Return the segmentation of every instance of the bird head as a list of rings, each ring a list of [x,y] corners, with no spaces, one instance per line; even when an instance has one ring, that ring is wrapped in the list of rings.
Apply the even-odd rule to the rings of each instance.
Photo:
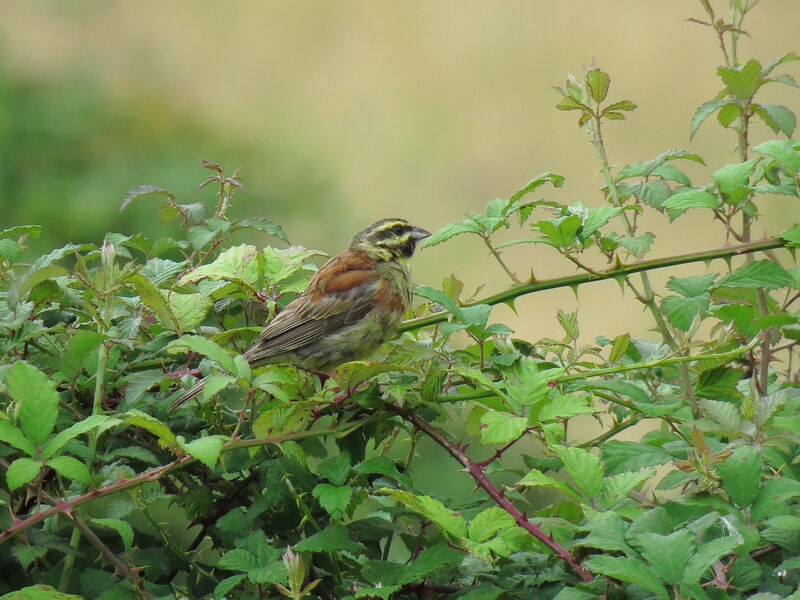
[[[404,219],[398,218],[387,218],[374,223],[358,233],[351,239],[350,249],[366,252],[371,258],[378,260],[407,260],[412,256],[419,241],[431,235],[428,231],[412,225]]]

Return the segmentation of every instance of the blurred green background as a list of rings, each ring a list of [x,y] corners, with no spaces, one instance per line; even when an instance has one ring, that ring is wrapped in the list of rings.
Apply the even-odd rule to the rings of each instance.
[[[170,230],[156,219],[156,200],[142,199],[120,215],[120,200],[131,186],[154,183],[173,191],[183,203],[212,198],[213,190],[193,191],[206,174],[200,167],[201,158],[221,162],[228,172],[240,165],[248,193],[235,198],[234,216],[266,216],[283,225],[292,242],[333,252],[341,250],[353,232],[382,216],[403,216],[431,230],[483,207],[490,197],[507,197],[533,176],[548,170],[567,176],[566,187],[541,193],[560,202],[599,205],[597,163],[574,114],[555,111],[559,97],[551,88],[593,62],[612,75],[611,100],[633,99],[640,107],[625,120],[605,128],[610,159],[617,165],[652,157],[673,146],[701,154],[709,167],[683,165],[698,184],[708,181],[707,172],[734,160],[734,137],[710,119],[690,142],[689,123],[695,108],[721,89],[714,71],[723,60],[714,33],[686,20],[706,16],[695,0],[616,0],[612,2],[508,0],[501,2],[431,0],[426,3],[269,1],[201,3],[186,0],[88,1],[4,0],[0,30],[0,226],[40,222],[46,229],[32,249],[42,249],[67,242],[99,241],[106,230],[157,235]],[[478,239],[464,236],[420,254],[414,264],[417,282],[433,286],[452,272],[463,278],[469,290],[485,282],[491,292],[508,283]],[[797,0],[765,0],[748,18],[739,56],[765,61],[795,49],[800,15]],[[589,339],[600,333],[635,331],[648,322],[612,282],[587,287],[580,300],[583,331]],[[528,339],[558,334],[555,309],[574,310],[578,302],[568,289],[520,299],[520,319],[503,307],[495,313]],[[651,256],[716,246],[724,241],[709,218],[682,217],[670,228],[665,216],[652,214],[643,222],[659,236]],[[522,278],[532,270],[540,278],[572,273],[575,269],[546,247],[525,246],[507,250],[508,261]],[[797,203],[783,196],[765,204],[768,214],[753,230],[757,237],[800,219]],[[800,93],[785,86],[772,86],[766,97],[800,112]],[[769,131],[755,128],[753,144],[771,136]],[[727,14],[727,2],[714,3],[721,14]]]

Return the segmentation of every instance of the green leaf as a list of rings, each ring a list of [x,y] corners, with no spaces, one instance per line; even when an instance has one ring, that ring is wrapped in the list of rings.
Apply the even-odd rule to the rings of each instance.
[[[669,210],[671,216],[676,216],[681,214],[687,210],[693,208],[708,208],[713,209],[718,207],[719,201],[717,197],[707,191],[700,189],[690,189],[678,192],[672,195],[662,204],[662,208]]]
[[[594,414],[599,410],[592,406],[590,397],[568,394],[555,396],[551,401],[543,406],[538,416],[539,422],[544,422],[568,418],[580,414]]]
[[[11,549],[11,553],[19,562],[22,567],[27,570],[30,565],[36,560],[44,556],[50,549],[48,546],[34,546],[22,544],[15,544]],[[10,600],[17,598],[21,600],[28,598],[46,600],[67,596],[60,594],[56,595],[56,592],[53,588],[52,593],[48,593],[41,595],[30,593],[24,596],[19,592],[6,594],[0,598]]]
[[[168,352],[173,352],[183,351],[187,348],[192,351],[202,355],[216,362],[229,374],[236,374],[237,370],[233,359],[222,347],[212,340],[196,335],[185,335],[167,345],[164,350]]]
[[[655,475],[655,470],[650,467],[639,472],[626,472],[620,473],[614,476],[604,478],[602,482],[602,495],[604,504],[609,509],[626,497],[629,492],[643,483]]]
[[[481,442],[484,444],[505,444],[520,437],[524,433],[528,426],[528,422],[526,417],[519,417],[508,413],[490,410],[481,417]]]
[[[70,480],[76,480],[88,486],[91,482],[91,475],[86,464],[70,456],[57,456],[47,460],[46,465],[52,467],[60,475]]]
[[[0,259],[4,259],[11,263],[17,262],[22,253],[22,248],[16,240],[6,239],[0,239]]]
[[[782,509],[787,501],[793,498],[800,497],[800,482],[786,477],[773,477],[764,481],[755,502],[752,507],[751,520],[756,523],[769,516],[775,514]]]
[[[496,506],[485,509],[473,517],[469,525],[468,536],[470,540],[478,542],[484,541],[495,535],[498,531],[516,526],[514,519],[508,512]]]
[[[523,187],[513,194],[510,198],[512,202],[520,199],[529,193],[548,182],[557,188],[562,186],[565,180],[563,176],[550,172],[546,172],[535,177],[526,183]]]
[[[13,425],[8,421],[4,420],[0,420],[0,441],[21,450],[32,457],[36,455],[36,449],[34,445],[25,435],[23,431]]]
[[[213,303],[212,299],[209,295],[201,293],[180,294],[175,292],[168,293],[168,302],[170,310],[179,331],[185,331],[193,329],[201,324],[205,318]]]
[[[597,68],[592,68],[586,74],[586,84],[591,97],[598,103],[605,100],[610,84],[610,79],[609,75]]]
[[[713,287],[727,287],[776,289],[794,284],[793,279],[787,271],[777,263],[770,260],[765,259],[749,263],[739,268],[723,278]]]
[[[756,109],[756,113],[776,134],[781,133],[791,138],[796,126],[796,115],[789,109],[781,105],[771,104],[762,104]]]
[[[800,155],[794,148],[792,142],[786,142],[779,140],[769,140],[752,148],[757,152],[767,155],[776,160],[786,167],[792,173],[797,173],[800,169]]]
[[[219,458],[223,442],[228,437],[220,435],[210,435],[210,436],[198,438],[189,443],[184,445],[184,450],[209,468],[213,468]]]
[[[336,486],[326,483],[322,483],[315,486],[312,491],[312,495],[319,500],[321,506],[335,519],[341,519],[350,502],[352,491],[351,486]]]
[[[156,436],[162,446],[167,447],[174,447],[178,446],[176,437],[165,423],[149,415],[136,410],[131,410],[126,413],[122,413],[116,416],[122,420],[122,423],[145,429]]]
[[[668,296],[664,298],[661,303],[661,307],[667,318],[675,327],[685,332],[689,330],[691,325],[698,313],[702,313],[707,311],[709,306],[709,296],[708,293],[689,298],[684,298],[676,296]]]
[[[471,219],[463,219],[465,220],[450,223],[442,227],[425,240],[423,246],[425,248],[437,245],[447,241],[457,235],[468,233],[480,234],[484,232],[484,228]]]
[[[779,236],[782,239],[788,242],[787,247],[795,247],[800,246],[800,225],[795,225],[790,228],[783,231]]]
[[[7,383],[9,393],[19,405],[18,413],[21,427],[27,438],[37,444],[41,444],[53,430],[58,414],[58,403],[59,397],[54,384],[44,373],[34,366],[24,361],[18,361],[9,369]]]
[[[655,238],[653,234],[648,231],[643,234],[635,237],[629,238],[624,237],[617,240],[619,244],[631,253],[637,258],[641,258],[650,248]]]
[[[22,486],[37,477],[42,467],[41,463],[26,457],[22,457],[13,461],[9,466],[6,473],[6,478],[9,490],[13,490]]]
[[[142,303],[153,312],[163,326],[168,329],[176,329],[177,325],[173,314],[169,305],[162,292],[156,286],[140,273],[137,273],[130,276],[128,279],[134,287]]]
[[[83,420],[75,423],[66,429],[58,433],[49,439],[42,451],[43,458],[49,458],[56,454],[68,441],[82,434],[97,428],[104,424],[110,424],[112,425],[120,423],[119,419],[114,418],[101,414],[89,416]]]
[[[644,467],[661,465],[673,460],[672,456],[661,448],[638,442],[631,442],[615,440],[610,440],[602,445],[602,456],[609,474],[619,473],[627,471],[636,471]]]
[[[0,238],[17,237],[25,235],[29,235],[33,237],[39,237],[42,230],[42,225],[19,225],[21,226],[16,226],[0,231]]]
[[[399,472],[396,463],[391,459],[384,457],[375,457],[366,460],[358,466],[357,471],[360,474],[381,474],[391,478],[410,488],[414,486],[410,477]]]
[[[607,224],[610,219],[620,214],[623,209],[619,207],[605,206],[591,209],[588,216],[582,225],[581,232],[586,237],[590,236],[599,228]]]
[[[120,209],[121,212],[133,201],[148,195],[159,195],[167,197],[170,200],[174,200],[174,195],[163,188],[153,185],[140,185],[132,188],[127,192],[123,199]]]
[[[120,536],[123,542],[126,552],[131,552],[134,536],[134,532],[132,526],[127,522],[119,519],[111,518],[93,518],[91,522],[94,524],[116,531]]]
[[[594,572],[623,581],[635,584],[654,593],[662,600],[669,600],[669,595],[653,570],[645,565],[633,559],[625,557],[615,557],[602,555],[593,557],[583,562],[584,566]]]
[[[701,123],[709,116],[718,110],[723,106],[729,102],[728,100],[716,99],[705,102],[699,107],[697,109],[692,119],[690,131],[690,139],[694,137]]]
[[[203,279],[223,280],[241,283],[250,287],[254,286],[258,280],[259,270],[257,257],[260,253],[255,246],[243,244],[226,249],[210,264],[200,266],[189,272],[179,279],[178,285],[183,285]]]
[[[747,63],[739,68],[718,67],[717,72],[726,86],[728,91],[733,95],[740,99],[745,100],[750,98],[758,88],[761,77],[761,65],[756,59],[750,59]]]
[[[742,108],[737,103],[731,102],[722,107],[717,114],[717,119],[722,126],[727,128],[734,120],[742,115]]]
[[[727,536],[714,539],[702,545],[696,550],[691,555],[683,575],[683,580],[686,584],[699,582],[713,564],[722,557],[734,551],[743,542],[738,536]]]
[[[741,507],[747,507],[753,502],[758,494],[761,480],[761,457],[752,447],[739,447],[726,460],[715,467],[720,475],[724,489],[735,504]]]
[[[235,229],[251,229],[266,233],[283,241],[289,244],[289,241],[281,226],[276,224],[268,218],[262,217],[251,217],[234,221]]]
[[[247,572],[258,567],[258,560],[253,554],[242,548],[236,548],[227,552],[220,557],[217,564],[222,568],[231,570]]]
[[[720,190],[723,194],[729,194],[740,187],[747,187],[750,183],[750,177],[753,173],[757,165],[762,159],[756,158],[744,162],[725,165],[711,174]]]
[[[651,569],[667,584],[674,585],[681,582],[683,573],[694,550],[693,533],[688,529],[682,529],[667,535],[661,535],[651,532],[644,532],[637,537],[636,542],[642,547],[642,555],[648,562]]]
[[[220,581],[220,583],[214,588],[214,598],[221,598],[225,597],[227,593],[236,587],[246,576],[245,574],[238,574],[226,578]]]
[[[692,276],[681,278],[671,277],[665,286],[671,290],[676,292],[682,296],[688,298],[701,295],[708,291],[718,274],[714,273],[708,273],[698,276]]]
[[[559,491],[575,499],[579,499],[578,494],[569,487],[565,482],[548,475],[533,467],[530,472],[518,481],[516,485],[526,487],[544,487]]]
[[[294,545],[294,549],[299,552],[333,552],[343,550],[356,553],[362,549],[360,545],[349,538],[348,532],[346,527],[340,524],[331,524],[324,529],[306,538],[299,541]]]
[[[533,226],[546,236],[546,242],[555,247],[560,248],[566,248],[572,246],[575,242],[575,236],[581,226],[581,218],[575,214],[562,219],[544,220],[539,221]]]
[[[599,458],[595,455],[583,449],[574,447],[554,446],[555,453],[562,460],[565,469],[569,474],[578,488],[589,498],[598,494],[601,490],[603,475],[603,468]]]
[[[389,489],[385,488],[378,490],[394,500],[403,504],[409,509],[419,514],[433,522],[444,532],[457,539],[466,537],[467,527],[466,522],[459,512],[449,509],[436,499],[422,495],[418,496],[410,492]]]
[[[319,464],[318,471],[321,476],[327,478],[333,485],[338,486],[344,485],[348,478],[351,467],[350,454],[346,451],[342,451],[336,457],[330,458]]]

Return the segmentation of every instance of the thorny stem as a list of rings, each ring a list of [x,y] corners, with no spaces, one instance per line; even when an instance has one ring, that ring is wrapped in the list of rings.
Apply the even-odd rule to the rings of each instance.
[[[586,273],[540,281],[533,281],[512,287],[507,290],[486,297],[464,305],[485,304],[494,305],[511,301],[518,297],[541,291],[566,287],[573,287],[592,282],[623,277],[635,273],[697,262],[706,262],[716,258],[726,259],[730,257],[784,247],[787,243],[782,239],[770,238],[761,241],[709,250],[644,261],[637,261],[618,267],[599,272],[595,275]],[[400,332],[415,330],[448,320],[449,311],[444,310],[433,314],[404,321],[399,328]]]
[[[507,275],[512,281],[516,285],[522,284],[516,276],[510,269],[502,259],[499,251],[492,245],[488,235],[482,235],[481,237],[486,245],[489,249],[491,253],[503,269]]]
[[[488,478],[482,466],[467,456],[462,449],[424,419],[413,412],[407,411],[394,405],[388,404],[386,408],[396,413],[422,431],[449,453],[453,458],[459,462],[475,481],[496,503],[512,517],[517,524],[528,532],[567,563],[575,574],[585,582],[594,581],[591,573],[575,561],[569,551],[554,540],[552,536],[544,532],[539,524],[531,522]]]

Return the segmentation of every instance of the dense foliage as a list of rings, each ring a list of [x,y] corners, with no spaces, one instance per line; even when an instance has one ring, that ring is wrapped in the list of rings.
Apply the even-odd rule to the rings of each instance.
[[[596,152],[604,181],[597,207],[533,197],[565,181],[551,172],[534,178],[508,199],[490,200],[484,214],[472,214],[435,232],[428,247],[468,234],[491,251],[512,287],[481,299],[465,298],[460,280],[448,275],[440,289],[418,288],[419,305],[378,361],[347,363],[328,379],[283,365],[251,369],[240,355],[267,321],[304,286],[319,253],[287,244],[282,228],[265,218],[232,219],[227,210],[242,181],[211,162],[205,183],[219,188],[216,205],[182,204],[166,189],[145,185],[129,191],[121,207],[159,200],[158,217],[183,224],[181,239],[108,233],[102,245],[69,245],[21,263],[25,241],[41,231],[35,224],[0,232],[0,464],[5,474],[0,521],[1,590],[8,597],[163,598],[382,598],[451,597],[472,600],[523,598],[796,598],[800,577],[800,472],[796,466],[800,435],[798,368],[800,269],[791,265],[800,225],[753,242],[750,230],[772,196],[800,197],[800,142],[793,140],[795,114],[766,100],[772,82],[797,86],[782,66],[800,58],[792,52],[765,64],[737,59],[736,45],[752,3],[733,0],[731,17],[721,18],[701,1],[724,52],[720,95],[699,107],[691,123],[692,134],[710,115],[736,135],[739,158],[694,185],[680,165],[704,162],[699,155],[672,149],[650,159],[612,169],[601,127],[637,107],[629,100],[607,101],[611,77],[594,66],[561,88],[558,109],[575,111]],[[645,340],[615,331],[590,343],[581,336],[577,313],[557,312],[563,337],[526,341],[492,318],[492,306],[538,290],[581,285],[611,277],[653,316],[653,334]],[[713,214],[722,248],[651,260],[657,238],[639,227],[639,214],[654,210],[673,220],[705,210]],[[545,244],[580,272],[550,281],[520,280],[503,258],[502,248],[512,244]],[[705,274],[670,278],[664,290],[655,290],[648,271],[695,262],[710,264]],[[170,414],[168,405],[197,375],[212,374],[201,398]],[[433,490],[421,487],[417,474],[437,446],[448,456]],[[456,505],[448,487],[457,470],[471,478],[477,490]],[[225,244],[242,229],[267,233],[276,245]],[[595,418],[601,433],[576,442],[570,423]],[[759,119],[778,137],[754,144],[749,126]],[[529,231],[511,242],[496,242],[497,231]],[[643,423],[637,442],[618,438]]]

